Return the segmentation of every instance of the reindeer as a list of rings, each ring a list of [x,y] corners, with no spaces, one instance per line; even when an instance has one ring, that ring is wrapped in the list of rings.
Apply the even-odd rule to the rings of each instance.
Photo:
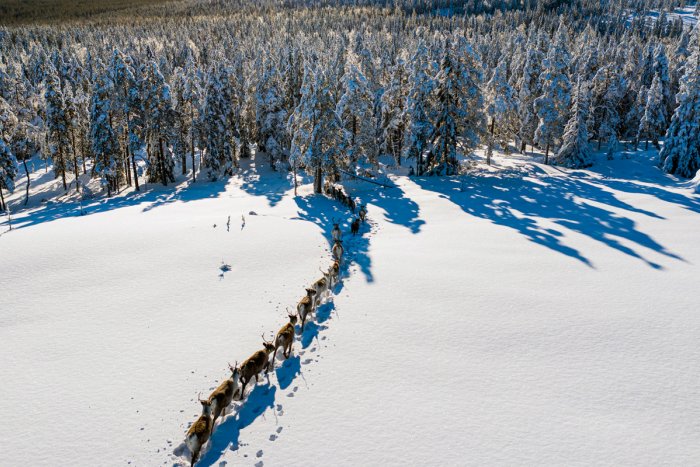
[[[329,277],[329,289],[333,287],[338,282],[339,278],[340,266],[339,261],[335,260],[332,264],[330,268],[328,273]]]
[[[360,204],[359,215],[361,222],[365,223],[367,212],[366,205],[362,204]]]
[[[229,368],[231,371],[231,376],[220,384],[212,393],[208,399],[211,405],[211,409],[213,413],[213,423],[215,423],[218,417],[225,412],[226,408],[230,405],[233,399],[239,391],[240,372],[237,361],[235,366],[231,366],[229,362]]]
[[[331,231],[331,233],[333,241],[337,241],[342,239],[342,234],[341,230],[339,226],[339,222],[334,219],[333,220],[333,227]]]
[[[327,272],[325,272],[319,268],[323,276],[314,282],[312,286],[316,293],[314,299],[314,309],[320,304],[323,295],[330,287],[330,274]]]
[[[302,298],[299,302],[297,306],[297,312],[301,320],[301,333],[303,333],[306,319],[308,315],[312,313],[314,308],[314,298],[313,298],[316,293],[314,289],[310,288],[306,288],[307,295]]]
[[[332,252],[333,258],[336,261],[341,262],[342,254],[343,256],[343,251],[342,240],[336,240],[332,248]]]
[[[348,197],[348,206],[353,214],[354,214],[356,206],[356,204],[353,198],[352,197]]]
[[[240,370],[242,386],[240,393],[241,399],[244,395],[245,387],[254,376],[257,384],[259,376],[259,374],[264,368],[266,375],[269,370],[269,354],[275,350],[275,345],[271,342],[266,341],[263,334],[262,338],[264,348],[255,352],[241,365]]]
[[[201,394],[197,397],[202,406],[202,413],[198,419],[192,425],[187,432],[186,437],[186,444],[191,453],[191,466],[194,466],[198,459],[201,449],[207,442],[211,434],[213,426],[211,403],[209,400],[203,400],[200,398]]]
[[[282,347],[285,359],[291,355],[295,332],[295,325],[297,321],[297,316],[288,312],[289,322],[282,326],[278,332],[275,339],[275,349],[272,354],[271,369],[274,370],[274,364],[278,348]]]
[[[360,221],[359,217],[357,217],[352,221],[351,226],[351,232],[354,237],[359,231],[360,225]]]

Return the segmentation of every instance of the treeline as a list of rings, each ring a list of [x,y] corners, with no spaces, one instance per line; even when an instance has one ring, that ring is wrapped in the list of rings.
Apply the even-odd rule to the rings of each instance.
[[[409,160],[419,174],[453,174],[460,170],[458,158],[485,144],[489,158],[493,148],[524,150],[528,145],[540,148],[555,163],[577,168],[591,165],[591,144],[613,152],[618,142],[658,144],[670,126],[677,149],[665,145],[661,160],[666,170],[689,178],[698,168],[697,118],[698,36],[666,13],[678,5],[666,2],[534,2],[526,3],[444,2],[446,8],[489,8],[490,14],[444,14],[443,6],[420,0],[385,2],[346,2],[342,5],[310,8],[315,2],[233,1],[206,0],[147,7],[144,14],[51,25],[0,27],[0,189],[13,190],[20,164],[37,153],[49,160],[65,188],[84,171],[103,180],[108,193],[138,183],[141,170],[149,180],[168,185],[179,171],[212,180],[232,175],[241,160],[256,150],[277,170],[305,170],[315,176],[318,191],[324,176],[342,170],[369,173],[381,158],[392,157],[397,165]],[[417,14],[416,7],[434,4],[433,14]],[[660,10],[653,22],[646,14],[651,6]]]

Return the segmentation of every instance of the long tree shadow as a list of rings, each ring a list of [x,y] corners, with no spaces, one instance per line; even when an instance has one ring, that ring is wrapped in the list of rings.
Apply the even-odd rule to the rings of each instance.
[[[188,202],[218,197],[226,190],[227,180],[217,182],[199,182],[192,184],[188,182],[184,182],[175,187],[155,187],[110,198],[103,198],[83,201],[82,205],[78,202],[48,202],[41,207],[20,213],[13,221],[13,228],[20,229],[30,227],[64,218],[77,217],[112,211],[121,208],[140,205],[144,205],[143,210],[145,212],[175,202]]]
[[[424,189],[436,192],[472,215],[515,230],[531,241],[573,258],[591,267],[592,263],[581,251],[564,243],[564,230],[543,227],[538,220],[545,220],[569,230],[586,236],[620,252],[641,260],[654,269],[664,269],[661,265],[644,257],[636,247],[643,247],[670,258],[682,260],[679,256],[670,251],[647,234],[638,230],[633,220],[611,209],[632,212],[663,219],[655,213],[639,209],[615,197],[605,186],[605,180],[592,180],[584,172],[569,174],[565,176],[541,176],[542,170],[533,166],[527,169],[531,172],[524,177],[522,172],[515,174],[502,173],[496,176],[468,176],[460,179],[436,178],[415,178],[415,182]]]
[[[371,270],[371,259],[368,254],[369,240],[367,235],[350,236],[350,226],[353,216],[349,210],[336,201],[330,199],[323,195],[314,194],[314,195],[294,197],[299,210],[298,219],[312,222],[320,227],[330,247],[332,243],[331,231],[335,220],[340,223],[340,227],[343,232],[343,245],[347,255],[352,255],[353,260],[359,266],[367,281],[371,283],[374,279]],[[341,269],[346,272],[350,261],[345,260]]]
[[[241,181],[241,189],[250,194],[257,196],[265,196],[270,206],[273,207],[279,203],[291,186],[288,180],[289,173],[285,172],[275,171],[270,168],[268,163],[263,159],[259,160],[255,159],[245,160],[241,161],[241,167],[238,175]]]

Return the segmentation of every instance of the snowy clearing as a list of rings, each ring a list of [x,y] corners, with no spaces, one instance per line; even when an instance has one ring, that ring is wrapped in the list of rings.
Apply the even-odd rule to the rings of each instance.
[[[369,202],[369,221],[362,237],[346,238],[353,263],[333,302],[322,307],[286,363],[258,385],[217,428],[199,465],[417,465],[550,464],[691,465],[700,458],[700,398],[698,380],[700,323],[695,296],[700,260],[700,199],[685,185],[653,168],[650,154],[638,153],[631,158],[602,163],[591,170],[567,171],[517,158],[496,158],[497,171],[456,179],[392,177],[398,189],[384,189],[361,182],[345,183],[351,193]],[[0,435],[12,449],[5,453],[6,465],[50,465],[61,459],[76,465],[146,465],[186,463],[172,454],[198,413],[197,392],[207,393],[227,374],[226,363],[244,359],[285,322],[285,307],[292,307],[329,259],[328,242],[331,219],[345,212],[335,201],[311,195],[307,184],[295,200],[286,179],[267,172],[253,190],[245,178],[256,177],[253,166],[226,185],[205,183],[98,202],[81,217],[69,208],[45,206],[16,216],[17,230],[0,237],[0,275],[9,306],[0,313],[0,351],[8,358],[1,371],[4,421]],[[232,268],[220,278],[222,262]]]

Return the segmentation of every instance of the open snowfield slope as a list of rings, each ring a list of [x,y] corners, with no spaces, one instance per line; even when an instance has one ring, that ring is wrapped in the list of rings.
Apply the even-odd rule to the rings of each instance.
[[[346,240],[351,263],[332,303],[324,305],[287,362],[253,390],[218,427],[200,465],[604,465],[694,465],[700,458],[700,326],[696,293],[700,278],[700,199],[686,185],[658,172],[640,152],[631,159],[602,162],[590,171],[566,171],[525,161],[495,160],[502,170],[454,179],[394,177],[396,190],[350,182],[347,189],[369,203],[370,221],[362,236]],[[199,408],[194,398],[225,375],[226,360],[242,359],[260,346],[260,333],[274,331],[283,321],[285,306],[292,306],[328,259],[326,239],[332,217],[345,214],[336,202],[308,195],[308,186],[294,200],[285,180],[272,177],[267,195],[235,177],[227,186],[197,185],[112,209],[109,201],[88,216],[57,219],[32,213],[16,220],[27,225],[0,238],[0,276],[7,305],[0,314],[0,350],[8,363],[2,365],[0,399],[5,419],[0,434],[7,444],[3,465],[123,465],[159,465],[185,462],[172,454]],[[246,216],[246,226],[240,231],[240,212],[257,211],[260,216]],[[233,270],[218,278],[220,261],[231,263]],[[231,233],[222,225],[231,213]]]

